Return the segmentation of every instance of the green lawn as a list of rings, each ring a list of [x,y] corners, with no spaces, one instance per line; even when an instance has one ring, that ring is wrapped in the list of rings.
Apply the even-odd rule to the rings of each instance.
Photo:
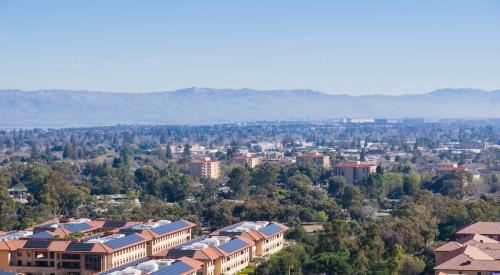
[[[235,274],[238,275],[247,275],[254,274],[255,270],[255,267],[248,267],[243,270]]]

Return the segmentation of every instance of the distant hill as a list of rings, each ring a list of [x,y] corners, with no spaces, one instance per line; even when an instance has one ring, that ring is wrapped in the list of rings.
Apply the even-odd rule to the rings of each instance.
[[[227,89],[189,88],[170,92],[132,93],[114,93],[64,90],[42,90],[32,91],[10,90],[0,90],[0,127],[58,127],[96,125],[135,124],[194,124],[286,120],[318,120],[353,117],[396,118],[408,117],[441,118],[500,118],[500,90],[488,91],[473,89],[441,89],[429,93],[397,96],[378,95],[364,96],[333,95],[311,90],[283,90],[261,91],[246,89]]]

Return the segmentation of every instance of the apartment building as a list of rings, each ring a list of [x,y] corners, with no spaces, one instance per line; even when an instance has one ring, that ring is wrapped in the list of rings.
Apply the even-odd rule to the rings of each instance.
[[[99,221],[101,232],[95,231],[69,239],[72,235],[65,235],[61,238],[54,235],[54,231],[38,231],[42,228],[54,228],[45,223],[41,226],[33,227],[38,232],[25,237],[0,239],[0,269],[4,269],[24,273],[49,274],[94,274],[105,271],[138,261],[187,241],[191,240],[191,230],[195,224],[182,220],[171,222],[166,220],[145,223],[105,221]],[[88,221],[81,221],[80,227],[86,230]],[[104,228],[111,229],[106,233]],[[116,228],[121,225],[126,227]]]
[[[334,176],[343,176],[347,184],[358,184],[367,178],[368,178],[371,173],[375,173],[377,165],[376,164],[359,162],[351,162],[347,163],[339,163],[334,166]]]
[[[132,274],[151,275],[195,275],[199,272],[201,272],[201,268],[203,263],[187,257],[182,257],[175,260],[169,259],[145,259],[145,260],[126,267],[124,268],[120,268],[106,272],[107,275],[128,275]]]
[[[212,160],[208,158],[197,160],[192,160],[190,163],[190,175],[196,177],[203,177],[213,179],[218,179],[220,176],[220,162],[216,160]]]
[[[260,164],[260,158],[256,156],[235,156],[237,157],[233,158],[233,163],[237,165],[246,166],[252,168]]]
[[[235,274],[248,266],[253,257],[255,245],[253,241],[240,236],[232,238],[228,236],[202,236],[169,250],[166,256],[173,259],[184,257],[192,258],[203,263],[200,274],[207,275],[221,275],[219,274],[230,275]]]
[[[330,160],[329,156],[322,153],[315,152],[313,153],[305,153],[301,154],[296,157],[296,161],[297,165],[301,166],[308,165],[312,165],[324,168],[329,168],[330,166]]]
[[[230,236],[228,237],[240,236],[253,241],[255,244],[255,256],[260,257],[267,257],[281,250],[284,245],[284,234],[288,229],[288,227],[282,224],[276,222],[258,221],[243,221],[213,232],[208,235],[213,236]]]

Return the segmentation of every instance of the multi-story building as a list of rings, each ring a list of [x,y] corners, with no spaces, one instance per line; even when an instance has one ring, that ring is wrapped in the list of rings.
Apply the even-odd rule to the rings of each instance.
[[[351,184],[358,184],[367,178],[368,178],[371,173],[375,173],[377,165],[376,164],[359,162],[350,162],[348,163],[339,163],[334,166],[334,175],[344,177],[346,183]]]
[[[247,166],[248,167],[253,168],[258,165],[260,164],[260,158],[256,156],[235,156],[237,157],[233,158],[233,163],[237,165]]]
[[[164,220],[156,222],[142,223],[134,222],[96,221],[85,221],[78,223],[72,223],[70,228],[72,233],[58,236],[53,233],[62,226],[53,231],[39,231],[43,228],[51,228],[48,223],[32,228],[38,232],[29,236],[15,239],[7,238],[0,241],[0,269],[12,270],[20,273],[47,274],[95,274],[135,262],[154,255],[191,239],[191,230],[195,224],[182,220],[172,222]],[[89,222],[99,224],[101,230],[87,231]],[[62,231],[67,230],[69,225],[64,225]],[[80,225],[80,228],[75,228],[75,224]],[[126,227],[116,228],[122,225]],[[71,234],[77,232],[80,234]]]
[[[315,152],[313,153],[305,153],[301,154],[296,157],[296,161],[297,165],[301,166],[306,165],[312,165],[324,168],[329,168],[330,166],[330,160],[329,156],[322,153]]]
[[[209,234],[211,236],[227,236],[231,237],[238,236],[242,236],[255,242],[255,256],[266,257],[271,255],[281,250],[284,245],[284,234],[288,229],[288,227],[282,224],[276,222],[258,221],[255,222],[247,221],[237,223],[216,231]]]
[[[203,159],[197,160],[192,160],[190,163],[190,175],[196,177],[203,177],[212,179],[216,179],[220,177],[220,162],[216,160],[212,160],[207,158]]]
[[[206,275],[218,275],[222,274],[229,275],[235,274],[248,266],[254,254],[254,242],[241,236],[233,238],[226,236],[202,236],[169,250],[166,256],[174,259],[182,257],[188,257],[203,263],[201,274]]]
[[[434,250],[435,256],[435,274],[446,275],[456,274],[483,275],[500,274],[500,242],[495,239],[488,237],[477,232],[484,232],[491,236],[498,237],[500,234],[500,223],[496,222],[480,222],[469,226],[457,232],[457,240],[446,243],[438,247]]]

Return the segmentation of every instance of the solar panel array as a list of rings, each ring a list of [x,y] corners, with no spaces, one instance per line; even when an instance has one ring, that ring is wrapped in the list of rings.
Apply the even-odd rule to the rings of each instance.
[[[94,245],[94,243],[70,243],[67,248],[66,251],[91,251]]]
[[[143,238],[136,234],[131,234],[124,237],[108,241],[104,243],[107,246],[113,249],[115,249],[129,245],[145,240]]]
[[[259,230],[259,232],[265,234],[266,236],[270,236],[280,232],[283,230],[281,227],[275,224],[270,224],[265,227]]]
[[[158,234],[164,234],[178,230],[184,228],[188,226],[187,222],[180,220],[181,221],[176,221],[171,223],[156,227],[151,229],[154,232]]]
[[[245,242],[239,239],[235,239],[219,246],[218,248],[228,253],[232,253],[233,252],[241,249],[249,245]]]
[[[43,240],[31,239],[27,241],[23,247],[26,248],[48,248],[51,242],[51,240]]]
[[[126,225],[126,221],[122,221],[106,220],[104,224],[103,225],[104,228],[118,228],[122,227]]]
[[[64,225],[64,228],[69,231],[72,232],[80,232],[88,230],[93,228],[94,227],[86,223],[78,223],[76,224],[70,224]]]
[[[159,270],[150,274],[155,275],[179,275],[184,273],[185,272],[192,270],[193,268],[185,263],[180,261],[178,261],[165,268]]]
[[[54,236],[45,231],[41,232],[40,232],[32,235],[27,238],[34,239],[50,239],[54,238]]]
[[[167,258],[175,258],[173,259],[179,258],[184,256],[187,257],[192,258],[196,252],[196,250],[187,250],[179,249],[173,248],[175,249],[171,249],[166,253]]]

